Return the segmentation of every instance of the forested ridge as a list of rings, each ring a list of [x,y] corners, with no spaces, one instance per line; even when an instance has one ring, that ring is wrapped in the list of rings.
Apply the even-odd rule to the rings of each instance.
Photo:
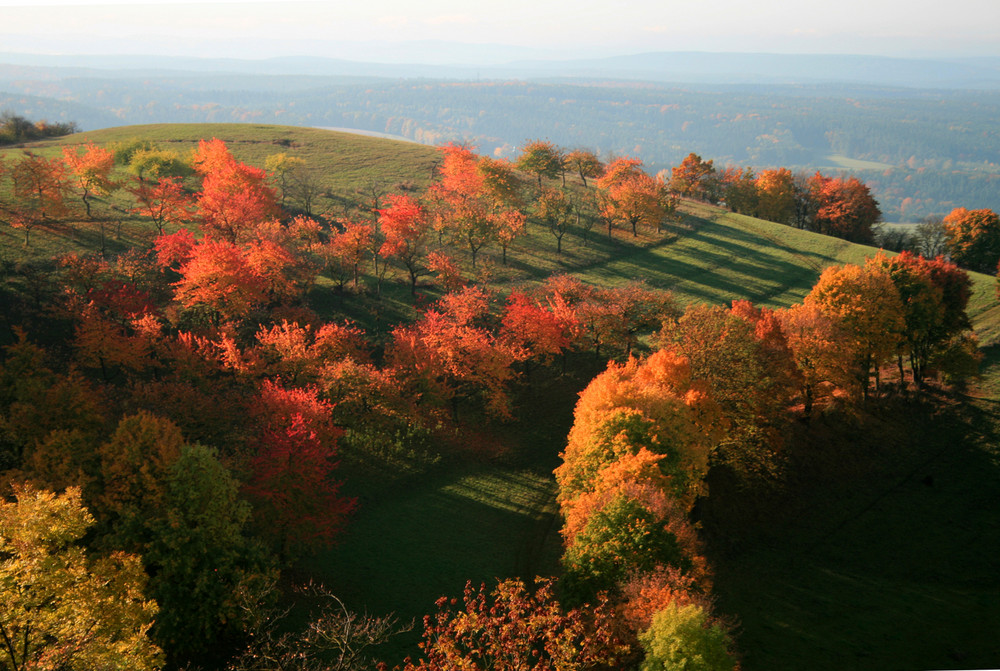
[[[0,668],[169,668],[269,669],[454,668],[676,668],[696,658],[708,669],[762,668],[780,654],[760,652],[765,635],[734,581],[742,549],[759,561],[766,546],[756,536],[793,528],[779,509],[816,504],[808,483],[826,481],[820,491],[897,477],[895,468],[931,469],[940,455],[929,418],[970,435],[961,451],[996,458],[972,433],[996,431],[994,422],[959,394],[976,376],[994,302],[994,280],[956,265],[993,274],[1000,257],[993,211],[956,208],[936,228],[950,257],[883,253],[846,242],[873,242],[880,206],[858,179],[820,174],[796,181],[790,170],[723,170],[694,153],[656,176],[636,157],[602,161],[595,152],[529,139],[511,161],[452,144],[434,149],[290,129],[215,127],[228,141],[190,127],[186,143],[124,132],[98,143],[79,136],[6,152],[2,162],[4,352],[0,369],[0,470],[10,494],[0,508],[0,584],[11,607],[0,618]],[[401,539],[400,555],[421,556],[440,516],[459,514],[470,498],[477,506],[454,536],[471,540],[484,530],[516,556],[492,569],[457,546],[429,549],[425,564],[398,566],[358,545],[357,538]],[[451,585],[423,603],[370,610],[382,570],[393,584]],[[999,651],[971,633],[925,659],[985,662]],[[959,554],[975,570],[997,542],[995,514],[985,510],[981,536]],[[629,267],[662,268],[672,256],[689,284],[627,274]],[[781,269],[774,288],[752,288],[755,254]],[[347,182],[331,180],[332,165],[367,165]],[[997,476],[995,461],[968,487],[975,497]],[[997,583],[977,572],[976,594],[989,595]],[[901,564],[917,573],[932,566],[907,557]],[[906,621],[901,646],[922,635]],[[321,138],[346,157],[314,151]],[[979,605],[978,616],[995,624],[999,613]],[[108,583],[118,587],[115,609],[106,605]],[[819,510],[817,529],[839,517]],[[402,592],[388,602],[413,604]]]
[[[566,147],[591,147],[605,159],[622,155],[640,157],[653,173],[677,164],[690,151],[715,159],[718,164],[764,169],[782,166],[809,172],[847,169],[871,185],[889,221],[912,221],[960,206],[997,209],[997,137],[993,122],[998,115],[998,94],[993,90],[915,88],[829,83],[729,85],[632,81],[603,77],[504,79],[457,79],[227,74],[205,72],[145,74],[53,71],[50,76],[27,76],[23,69],[9,65],[9,75],[0,78],[0,106],[37,118],[76,120],[87,130],[123,124],[212,122],[277,123],[317,127],[341,127],[388,133],[432,145],[451,140],[475,144],[482,152],[513,159],[525,138],[541,137]]]

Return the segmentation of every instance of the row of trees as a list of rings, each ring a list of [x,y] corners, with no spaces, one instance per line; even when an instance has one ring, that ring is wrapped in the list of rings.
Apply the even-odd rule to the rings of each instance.
[[[742,479],[775,476],[795,415],[810,416],[816,403],[858,405],[882,390],[880,370],[897,363],[902,383],[904,357],[909,358],[912,381],[921,386],[932,368],[959,376],[970,374],[977,356],[965,313],[970,286],[967,274],[948,262],[904,254],[891,259],[880,254],[862,266],[830,267],[802,303],[783,310],[760,309],[740,300],[728,308],[691,305],[679,319],[666,321],[656,338],[660,348],[646,358],[611,364],[580,395],[561,465],[556,471],[565,540],[563,590],[578,602],[608,597],[620,619],[618,631],[630,632],[632,646],[643,649],[642,669],[685,668],[699,658],[702,668],[729,669],[737,667],[728,624],[712,613],[711,576],[690,517],[711,468],[726,468]]]

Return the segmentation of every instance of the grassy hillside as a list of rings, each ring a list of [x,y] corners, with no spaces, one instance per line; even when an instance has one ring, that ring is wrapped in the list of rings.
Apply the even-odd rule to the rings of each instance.
[[[796,482],[789,499],[775,499],[766,519],[746,519],[746,530],[715,528],[720,605],[741,620],[747,669],[855,666],[859,668],[947,665],[942,646],[921,633],[931,627],[956,640],[952,665],[984,661],[969,650],[989,648],[986,639],[960,631],[964,617],[973,617],[997,631],[996,565],[1000,523],[988,499],[999,481],[993,436],[1000,434],[994,399],[1000,391],[1000,369],[990,356],[977,406],[946,422],[922,415],[923,409],[888,408],[886,412],[913,412],[913,431],[905,436],[864,436],[851,446],[817,445],[813,453],[824,466],[834,464],[837,477]],[[519,424],[490,439],[481,459],[468,467],[437,470],[427,477],[391,481],[350,464],[340,473],[362,504],[337,547],[301,567],[341,594],[352,608],[378,613],[394,610],[408,620],[430,610],[437,595],[458,595],[465,581],[553,572],[560,541],[554,532],[552,471],[571,422],[575,395],[589,379],[583,374],[519,390]],[[553,273],[568,272],[592,284],[612,285],[638,279],[672,290],[678,301],[722,304],[738,298],[777,308],[801,301],[827,265],[862,262],[878,250],[742,216],[700,203],[686,202],[665,236],[617,234],[612,241],[598,228],[570,231],[557,255],[554,237],[534,222],[509,251],[505,266],[498,250],[488,250],[476,274],[500,290],[538,282]],[[408,180],[420,188],[430,180],[438,152],[420,145],[321,130],[252,125],[199,125],[121,127],[39,144],[38,151],[59,152],[61,145],[91,141],[108,144],[142,137],[187,152],[202,138],[220,137],[240,160],[257,165],[279,151],[302,157],[320,170],[326,189],[362,200],[375,179],[389,189]],[[28,290],[26,276],[13,270],[26,261],[44,262],[57,253],[98,249],[102,241],[109,254],[151,240],[149,227],[127,218],[101,232],[93,222],[68,222],[35,231],[26,250],[20,232],[0,226],[0,258],[7,262],[4,281]],[[320,280],[311,298],[326,315],[349,315],[374,333],[413,311],[404,278],[394,279],[379,303],[366,294],[334,294],[329,280]],[[974,274],[975,291],[968,311],[988,355],[1000,350],[1000,312],[995,295],[996,277]],[[466,250],[455,251],[470,276]],[[948,450],[964,434],[961,449]]]

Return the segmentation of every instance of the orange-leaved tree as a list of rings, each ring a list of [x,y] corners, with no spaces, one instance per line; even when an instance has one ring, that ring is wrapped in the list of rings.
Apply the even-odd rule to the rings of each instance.
[[[207,235],[233,243],[242,242],[254,235],[256,227],[275,217],[278,213],[276,193],[269,185],[266,171],[238,161],[231,155],[222,140],[214,138],[210,141],[201,140],[193,161],[196,170],[202,179],[202,188],[197,197],[198,212],[201,219],[202,231]]]
[[[424,657],[416,662],[407,660],[402,671],[444,671],[486,668],[498,671],[519,671],[530,669],[537,671],[583,671],[614,668],[625,659],[628,647],[616,637],[611,608],[603,598],[594,606],[565,610],[556,599],[553,581],[539,579],[530,587],[516,579],[502,581],[489,593],[484,584],[477,590],[467,582],[462,600],[442,598],[437,601],[438,614],[425,617],[422,650]]]
[[[994,210],[984,209],[969,210],[963,206],[952,210],[943,220],[947,247],[952,260],[961,266],[977,272],[991,273],[995,272],[1000,258],[1000,218]]]
[[[80,191],[81,199],[85,207],[87,217],[92,218],[91,198],[96,195],[106,196],[120,185],[111,180],[111,172],[115,163],[115,156],[112,150],[88,142],[81,155],[75,147],[63,147],[64,159],[74,175],[77,187]]]
[[[875,375],[876,392],[878,392],[880,379],[879,367],[895,354],[901,343],[905,329],[904,308],[899,292],[888,273],[883,269],[871,264],[864,267],[849,264],[844,266],[832,266],[826,269],[805,299],[804,303],[816,305],[827,317],[837,320],[848,336],[859,371],[858,387],[865,401],[869,396],[871,375]]]

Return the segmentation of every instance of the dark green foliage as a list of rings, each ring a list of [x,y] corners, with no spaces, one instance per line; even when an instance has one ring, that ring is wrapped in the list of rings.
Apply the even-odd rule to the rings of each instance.
[[[51,123],[44,121],[33,122],[26,118],[8,111],[3,111],[0,115],[0,145],[18,144],[52,137],[56,137],[76,133],[79,129],[75,122],[61,123]]]
[[[684,569],[691,567],[690,559],[686,557],[674,533],[667,529],[663,520],[641,502],[624,494],[618,494],[599,510],[593,512],[581,532],[575,537],[563,556],[564,575],[563,586],[567,594],[580,601],[590,600],[600,591],[613,590],[631,573],[649,571],[659,565],[669,565]]]

